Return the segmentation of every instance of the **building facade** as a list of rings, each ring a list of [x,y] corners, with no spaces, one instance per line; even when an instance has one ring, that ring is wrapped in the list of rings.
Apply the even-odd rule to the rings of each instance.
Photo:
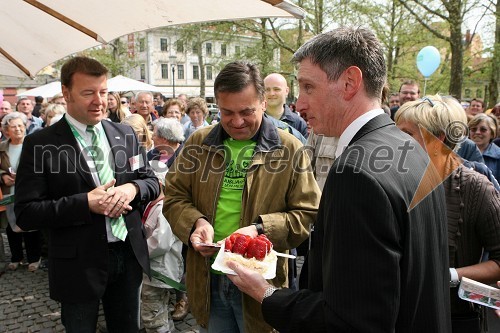
[[[201,95],[202,80],[205,86],[204,95],[208,101],[213,101],[214,94],[213,89],[214,81],[219,71],[226,63],[240,59],[245,59],[246,51],[250,48],[260,47],[261,40],[258,36],[233,34],[229,37],[216,32],[204,31],[202,40],[182,37],[182,29],[167,29],[162,28],[138,33],[126,36],[129,56],[133,56],[139,65],[126,75],[130,77],[160,87],[164,96],[169,97],[185,94],[190,97]],[[273,52],[273,61],[279,67],[279,48]]]

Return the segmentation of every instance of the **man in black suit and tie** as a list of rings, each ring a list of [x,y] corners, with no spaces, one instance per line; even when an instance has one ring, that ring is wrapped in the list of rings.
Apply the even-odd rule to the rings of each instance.
[[[429,159],[425,152],[408,136],[400,131],[380,107],[381,90],[386,80],[386,68],[382,47],[372,32],[362,28],[341,28],[317,36],[301,47],[294,55],[294,60],[298,65],[298,77],[300,96],[296,104],[299,112],[305,114],[315,133],[339,138],[336,158],[325,184],[316,222],[311,237],[308,289],[293,292],[288,289],[278,289],[270,285],[257,273],[251,271],[234,262],[228,264],[238,275],[229,277],[243,291],[262,303],[262,309],[265,320],[281,332],[428,332],[443,333],[450,332],[449,293],[449,278],[447,254],[447,235],[444,192],[440,187],[411,203],[423,177]]]
[[[53,126],[38,132],[25,139],[17,174],[15,208],[17,223],[23,230],[49,228],[49,282],[51,299],[61,302],[61,318],[67,332],[95,332],[99,305],[102,298],[108,332],[137,332],[139,328],[139,291],[142,279],[142,272],[149,274],[148,250],[142,229],[141,216],[141,207],[159,195],[159,183],[147,162],[145,151],[141,147],[131,127],[102,120],[107,108],[107,69],[97,61],[83,57],[74,57],[64,64],[61,71],[62,92],[67,103],[67,113],[63,119]]]

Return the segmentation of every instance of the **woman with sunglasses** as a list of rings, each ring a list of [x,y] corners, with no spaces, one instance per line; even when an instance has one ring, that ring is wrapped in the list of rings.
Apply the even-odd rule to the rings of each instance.
[[[456,152],[460,142],[467,136],[466,115],[462,107],[456,100],[435,95],[420,100],[408,102],[401,106],[395,116],[397,126],[412,137],[426,150],[439,175],[438,182],[441,181],[445,190],[447,211],[449,262],[450,266],[450,294],[452,325],[452,333],[482,333],[483,312],[477,305],[460,299],[458,295],[458,285],[461,278],[466,277],[484,283],[493,283],[500,279],[500,196],[490,181],[485,177],[462,164]],[[482,253],[489,250],[489,259],[482,262]]]
[[[473,117],[468,123],[470,139],[474,141],[483,155],[485,163],[492,172],[496,179],[500,180],[500,148],[492,142],[497,136],[498,122],[496,117],[492,115],[488,115],[481,113]]]

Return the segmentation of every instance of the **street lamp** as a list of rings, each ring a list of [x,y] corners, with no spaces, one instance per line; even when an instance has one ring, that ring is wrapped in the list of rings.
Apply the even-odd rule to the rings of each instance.
[[[173,98],[175,98],[175,64],[173,64],[171,65],[172,77],[172,84],[173,94]]]
[[[169,58],[171,64],[172,78],[172,84],[173,94],[173,98],[175,98],[175,70],[177,57],[175,55],[171,55]]]

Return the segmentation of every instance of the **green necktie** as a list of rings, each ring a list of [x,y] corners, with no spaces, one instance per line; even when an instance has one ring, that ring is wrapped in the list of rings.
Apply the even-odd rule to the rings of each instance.
[[[86,131],[91,134],[92,146],[88,148],[95,165],[101,185],[105,184],[112,180],[114,177],[113,171],[105,157],[101,148],[101,144],[97,130],[94,126],[88,124]],[[109,218],[112,232],[114,236],[124,241],[127,235],[127,230],[123,216],[116,218]]]

